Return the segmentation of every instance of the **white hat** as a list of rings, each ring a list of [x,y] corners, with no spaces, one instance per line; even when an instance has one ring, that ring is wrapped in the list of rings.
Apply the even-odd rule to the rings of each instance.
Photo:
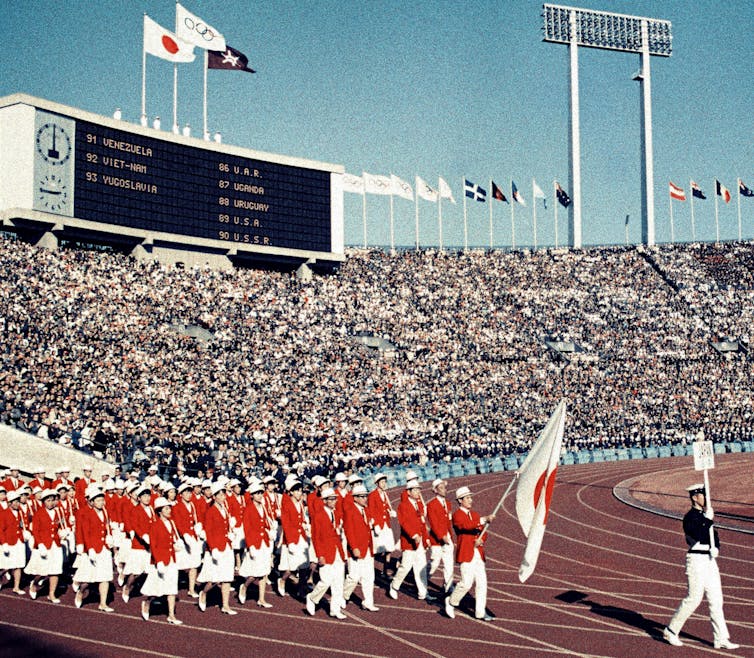
[[[432,482],[432,487],[433,491],[436,490],[439,485],[444,483],[446,482],[442,479],[438,478]]]
[[[179,494],[186,490],[189,490],[193,488],[193,484],[192,483],[187,481],[179,485],[177,491]]]
[[[358,482],[362,482],[363,478],[357,474],[353,474],[348,477],[348,481],[350,484],[354,484]]]
[[[322,499],[325,499],[337,497],[337,495],[335,491],[332,487],[326,487],[321,491],[320,495]]]
[[[153,475],[146,478],[146,482],[151,486],[158,486],[161,484],[162,480],[159,475]]]
[[[201,485],[202,489],[206,488],[210,488],[213,486],[213,482],[208,479],[206,479],[201,482]]]
[[[91,465],[85,465],[83,466],[82,467],[82,471],[87,471],[91,472],[93,470]]]
[[[151,494],[151,490],[150,487],[144,484],[140,484],[136,489],[136,497],[140,497],[145,494]]]
[[[104,490],[107,491],[114,491],[115,489],[115,484],[113,480],[109,479],[104,483]]]
[[[410,469],[406,471],[406,476],[407,480],[416,479],[418,479],[418,475],[414,470]]]
[[[235,478],[233,478],[227,483],[229,487],[238,486],[242,485],[241,484],[239,480]]]
[[[294,476],[288,476],[285,481],[285,489],[290,492],[292,490],[296,487],[299,486],[299,487],[303,486],[298,478]]]
[[[152,471],[156,472],[159,470],[157,465],[155,464],[150,464],[147,470],[150,472]]]
[[[322,476],[318,474],[314,475],[311,479],[312,484],[317,488],[321,486],[325,483],[329,481],[328,480]]]
[[[366,487],[362,484],[356,484],[353,488],[351,492],[352,495],[355,496],[364,495],[368,495],[368,493]]]
[[[466,486],[462,486],[456,490],[456,500],[460,500],[468,496],[472,495],[471,490]]]
[[[48,497],[53,496],[57,496],[58,494],[57,490],[48,488],[43,490],[42,490],[40,498],[42,500],[46,499]]]
[[[701,493],[706,495],[706,491],[704,483],[698,483],[690,486],[686,488],[690,495],[693,495],[697,493]]]
[[[21,495],[22,495],[21,491],[17,489],[18,490],[13,490],[7,493],[7,500],[9,503],[14,501],[20,499]]]
[[[59,493],[64,490],[68,491],[72,488],[66,483],[61,483],[54,489]]]
[[[219,493],[225,491],[225,483],[218,480],[212,484],[211,489],[211,495],[214,496]]]
[[[343,472],[339,472],[335,474],[334,481],[336,482],[347,481],[347,478]]]
[[[31,493],[34,494],[41,493],[43,490],[38,484],[31,489]],[[28,485],[25,486],[24,489],[28,488]]]
[[[382,479],[387,479],[387,474],[385,473],[381,472],[379,473],[378,473],[374,476],[373,480],[375,484]]]
[[[45,472],[45,468],[41,466],[36,466],[31,472],[36,475],[41,473],[44,474]]]
[[[406,482],[406,487],[405,487],[407,490],[416,488],[420,488],[420,483],[418,479],[411,479]]]
[[[277,483],[277,479],[274,476],[271,475],[267,476],[263,479],[263,483],[266,484]]]
[[[154,510],[158,510],[163,507],[171,506],[175,503],[169,502],[165,497],[159,496],[161,497],[156,498],[153,504]]]
[[[102,490],[98,485],[94,484],[90,484],[85,490],[85,494],[87,499],[92,500],[100,496],[104,496],[104,492]]]
[[[266,490],[263,482],[255,478],[249,482],[248,486],[248,490],[249,494],[262,493]]]
[[[123,479],[119,478],[118,477],[115,481],[114,485],[116,490],[120,490],[125,489],[126,483]]]

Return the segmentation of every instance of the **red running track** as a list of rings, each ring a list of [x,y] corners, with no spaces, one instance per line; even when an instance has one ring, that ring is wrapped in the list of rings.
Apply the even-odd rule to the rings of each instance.
[[[491,530],[488,546],[489,609],[498,617],[488,624],[472,618],[469,604],[450,621],[439,607],[416,601],[406,583],[397,602],[377,591],[375,601],[381,611],[368,614],[351,602],[345,621],[331,620],[321,609],[313,619],[305,614],[302,604],[289,597],[268,596],[275,608],[261,611],[249,600],[234,618],[220,614],[216,606],[202,614],[189,598],[180,600],[176,613],[186,624],[178,628],[166,624],[164,611],[153,609],[153,621],[145,622],[139,617],[140,596],[125,604],[116,596],[114,614],[99,613],[91,602],[79,610],[73,607],[73,594],[67,590],[60,605],[13,595],[7,588],[0,592],[0,656],[54,655],[59,656],[249,656],[469,656],[624,656],[639,657],[731,655],[754,656],[754,541],[751,535],[721,529],[722,550],[719,562],[722,573],[726,615],[734,641],[742,645],[736,652],[714,650],[705,601],[688,622],[681,637],[686,645],[678,650],[661,641],[661,632],[685,592],[684,555],[686,550],[679,520],[630,507],[613,496],[613,486],[638,475],[644,491],[655,473],[660,482],[668,473],[693,468],[689,457],[560,467],[541,558],[534,574],[525,585],[518,582],[517,574],[524,539],[515,519],[512,495],[506,502]],[[476,492],[475,506],[481,513],[490,512],[513,475],[508,472],[463,479]],[[749,471],[754,455],[725,455],[726,472]],[[451,482],[452,490],[462,482]]]

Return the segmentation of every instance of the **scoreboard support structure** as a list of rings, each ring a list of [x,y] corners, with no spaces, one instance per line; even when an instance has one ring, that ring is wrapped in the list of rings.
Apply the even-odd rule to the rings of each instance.
[[[20,93],[0,99],[0,230],[16,232],[23,239],[54,250],[64,241],[111,246],[141,259],[225,268],[243,264],[293,268],[303,265],[332,269],[344,260],[342,166],[252,150],[175,134],[101,116]]]

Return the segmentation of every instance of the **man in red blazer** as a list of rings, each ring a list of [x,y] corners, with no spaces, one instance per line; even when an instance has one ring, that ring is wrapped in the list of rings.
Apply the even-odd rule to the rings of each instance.
[[[353,505],[348,505],[345,510],[344,521],[344,528],[348,549],[348,574],[345,581],[344,590],[344,600],[348,601],[356,586],[361,583],[363,600],[361,608],[371,611],[377,611],[373,596],[375,572],[374,567],[373,541],[370,520],[366,508],[368,495],[365,487],[361,484],[357,484],[352,488]]]
[[[447,483],[441,479],[435,479],[431,485],[436,496],[427,503],[427,514],[429,525],[430,555],[430,565],[428,575],[431,576],[442,563],[443,582],[445,593],[449,592],[452,587],[454,559],[454,548],[452,538],[451,505],[446,497],[447,489]]]
[[[277,582],[277,591],[280,596],[286,596],[285,583],[292,571],[297,571],[299,579],[298,593],[301,599],[305,598],[309,573],[309,543],[311,530],[303,497],[303,486],[301,482],[294,478],[286,480],[286,487],[288,494],[283,496],[281,502],[281,516],[282,538],[283,544],[281,548],[279,568],[281,575]]]
[[[429,536],[427,530],[425,508],[421,498],[421,489],[418,479],[413,479],[406,482],[406,495],[398,507],[398,519],[401,530],[401,537],[400,541],[402,552],[401,563],[389,586],[388,595],[394,599],[398,599],[398,591],[409,571],[413,570],[414,578],[416,583],[418,599],[431,602],[436,599],[427,593],[427,557],[426,550],[429,546]]]
[[[374,547],[375,561],[382,562],[382,571],[377,576],[387,582],[388,576],[388,567],[392,560],[391,556],[396,547],[391,523],[391,519],[397,516],[387,495],[387,474],[379,473],[374,476],[375,489],[368,495],[367,510],[372,523],[372,531],[374,535]]]
[[[342,519],[336,513],[336,508],[338,496],[331,487],[326,487],[320,491],[320,496],[324,503],[323,507],[316,512],[317,516],[313,526],[313,534],[312,538],[318,561],[320,579],[311,593],[306,596],[306,611],[311,615],[315,614],[317,605],[329,588],[331,592],[330,605],[330,616],[340,619],[346,619],[340,609],[345,606],[343,595],[345,572],[345,556],[342,537]]]
[[[456,490],[456,498],[460,506],[453,515],[452,520],[455,533],[457,537],[456,560],[460,566],[461,578],[450,596],[446,597],[445,608],[446,613],[451,619],[455,616],[454,609],[475,583],[475,618],[485,621],[490,621],[494,618],[486,612],[487,580],[485,564],[484,543],[486,536],[482,534],[483,528],[495,518],[494,514],[482,517],[472,509],[473,497],[469,488],[464,486]]]

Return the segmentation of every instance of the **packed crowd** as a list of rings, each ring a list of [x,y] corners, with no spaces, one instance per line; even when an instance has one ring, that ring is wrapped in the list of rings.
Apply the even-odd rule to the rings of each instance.
[[[486,608],[485,531],[495,514],[482,517],[472,508],[473,496],[468,487],[458,487],[455,497],[458,507],[453,514],[445,480],[432,482],[433,498],[425,504],[417,474],[409,473],[400,504],[394,509],[387,492],[387,475],[375,475],[375,488],[369,493],[359,475],[339,472],[332,479],[316,475],[306,484],[291,474],[283,480],[284,494],[278,493],[279,480],[273,475],[242,482],[222,476],[204,481],[184,475],[177,486],[159,477],[156,464],[142,481],[135,471],[122,478],[91,479],[91,468],[73,482],[67,466],[57,468],[54,481],[46,478],[44,468],[34,468],[34,479],[27,484],[13,464],[0,482],[0,588],[9,582],[15,595],[37,598],[45,589],[48,601],[60,605],[59,588],[71,585],[77,609],[95,599],[101,612],[114,612],[113,585],[117,585],[123,605],[140,595],[142,619],[149,621],[155,598],[167,601],[167,623],[182,625],[175,613],[179,586],[205,612],[217,587],[221,613],[238,615],[230,599],[232,591],[239,605],[245,604],[253,584],[260,609],[274,607],[267,599],[267,586],[271,581],[278,596],[295,595],[312,617],[329,591],[329,616],[339,619],[358,586],[362,610],[378,612],[374,602],[375,581],[386,586],[389,598],[397,599],[406,576],[412,571],[418,599],[432,603],[441,597],[429,593],[429,576],[439,569],[443,579],[436,587],[443,595],[446,614],[452,618],[466,593],[475,585],[475,617],[489,622],[493,617]],[[400,543],[395,540],[393,518],[400,528]],[[461,577],[454,583],[454,567],[457,562]],[[391,555],[400,548],[399,564]],[[305,497],[304,485],[312,487]]]
[[[192,475],[241,477],[284,468],[308,477],[351,468],[525,452],[561,397],[570,400],[566,449],[668,444],[687,441],[703,429],[711,441],[754,437],[752,361],[742,352],[721,358],[709,345],[719,336],[732,337],[746,347],[754,307],[751,302],[753,244],[501,252],[410,251],[391,255],[379,250],[352,250],[337,273],[302,281],[291,273],[174,268],[113,253],[42,250],[6,236],[0,240],[4,268],[0,275],[0,421],[50,439],[94,451],[112,463],[159,464],[162,474],[171,474],[180,466]],[[393,355],[372,350],[354,338],[365,333],[387,339],[397,347]],[[573,341],[580,351],[565,356],[548,349],[545,340]],[[209,339],[189,335],[182,327],[200,327]]]

